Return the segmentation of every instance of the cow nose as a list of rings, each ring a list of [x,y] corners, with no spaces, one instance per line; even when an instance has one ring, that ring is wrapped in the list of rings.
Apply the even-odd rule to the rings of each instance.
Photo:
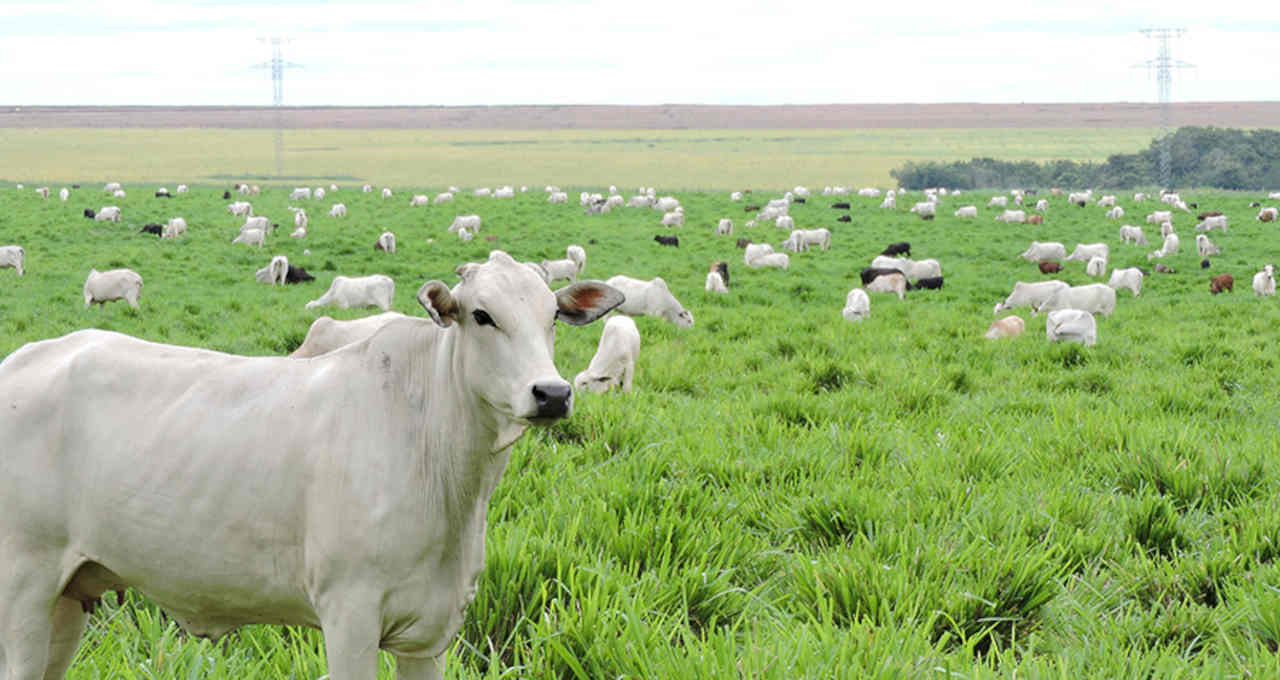
[[[532,392],[537,407],[536,418],[559,418],[564,416],[568,413],[572,392],[571,386],[564,382],[534,384]]]

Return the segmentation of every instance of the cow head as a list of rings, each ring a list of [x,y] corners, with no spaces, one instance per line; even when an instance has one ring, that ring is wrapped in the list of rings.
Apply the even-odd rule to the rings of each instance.
[[[465,264],[456,269],[461,281],[451,289],[439,281],[430,281],[420,288],[417,299],[440,327],[454,327],[454,367],[466,389],[494,411],[502,423],[545,424],[572,413],[572,387],[558,373],[553,362],[556,319],[578,326],[594,321],[624,301],[622,293],[599,281],[581,281],[553,293],[537,274],[502,251],[493,251],[485,264]]]

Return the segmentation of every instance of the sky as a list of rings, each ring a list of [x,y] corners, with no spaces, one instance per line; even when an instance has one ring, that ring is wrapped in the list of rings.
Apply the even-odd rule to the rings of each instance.
[[[783,0],[597,2],[485,0],[255,1],[64,0],[0,1],[0,105],[271,105],[270,36],[285,37],[284,101],[286,105],[385,106],[542,104],[780,104],[980,102],[1151,102],[1158,96],[1154,72],[1134,66],[1157,57],[1157,43],[1138,32],[1149,26],[1187,29],[1172,45],[1174,58],[1195,66],[1173,72],[1173,101],[1252,101],[1273,99],[1280,74],[1280,13],[1263,2],[1118,2],[1038,0],[880,2]]]

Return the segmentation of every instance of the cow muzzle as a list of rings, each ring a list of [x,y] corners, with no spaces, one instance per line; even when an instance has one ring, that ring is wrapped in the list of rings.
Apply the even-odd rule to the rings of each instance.
[[[535,383],[531,389],[536,407],[534,418],[550,420],[562,418],[568,415],[572,406],[572,388],[567,382],[561,381]]]

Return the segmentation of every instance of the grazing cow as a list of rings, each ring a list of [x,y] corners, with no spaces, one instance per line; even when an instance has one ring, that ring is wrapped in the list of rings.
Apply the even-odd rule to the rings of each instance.
[[[325,631],[331,678],[373,678],[380,646],[397,654],[401,678],[443,677],[443,655],[461,626],[483,565],[487,501],[502,475],[512,445],[530,425],[547,425],[572,413],[572,388],[555,370],[551,326],[556,318],[587,324],[621,300],[599,282],[552,293],[510,259],[462,268],[462,281],[452,291],[439,281],[426,284],[417,296],[433,319],[399,319],[349,349],[306,360],[241,356],[154,343],[92,329],[24,346],[0,364],[0,429],[6,474],[0,484],[0,539],[7,563],[0,584],[7,624],[0,631],[9,678],[61,677],[74,654],[89,612],[105,591],[135,587],[199,637],[218,637],[241,625],[258,622],[316,625]],[[127,421],[140,412],[159,417]]]
[[[1118,207],[1116,203],[1116,195],[1103,195],[1097,202],[1097,207]]]
[[[1180,248],[1180,240],[1176,233],[1169,233],[1165,238],[1161,249],[1148,254],[1148,259],[1160,258],[1171,255],[1176,255]]]
[[[1101,257],[1104,259],[1109,259],[1109,246],[1105,243],[1095,243],[1091,244],[1078,244],[1069,256],[1065,257],[1065,261],[1070,261],[1077,260],[1087,263],[1094,257]]]
[[[1147,245],[1149,244],[1141,227],[1130,225],[1125,225],[1120,228],[1119,236],[1122,242],[1127,243],[1131,243],[1139,245]]]
[[[1227,231],[1228,217],[1224,215],[1213,216],[1207,217],[1196,225],[1195,229],[1199,231],[1209,231],[1215,228],[1220,228],[1224,233]]]
[[[18,276],[24,276],[25,251],[21,246],[15,245],[0,246],[0,268],[14,268]]]
[[[448,229],[449,232],[456,232],[464,228],[473,233],[477,233],[481,230],[482,221],[481,217],[477,215],[461,215],[455,217]]]
[[[434,197],[433,202],[436,204],[454,201],[454,194],[451,192],[441,192]]]
[[[1054,242],[1042,242],[1032,241],[1028,249],[1018,256],[1032,262],[1037,262],[1043,260],[1059,260],[1065,258],[1067,253],[1065,247],[1062,243]]]
[[[272,258],[267,266],[256,271],[255,276],[256,280],[262,283],[268,283],[272,285],[285,285],[290,267],[287,256],[279,255]]]
[[[308,187],[294,188],[289,195],[289,200],[311,199],[312,194],[312,190]],[[245,190],[240,193],[247,193],[247,186]]]
[[[856,322],[868,318],[870,313],[870,298],[864,290],[859,288],[854,288],[847,294],[845,306],[842,310],[842,316],[846,321]]]
[[[1196,234],[1197,249],[1200,256],[1203,257],[1220,254],[1221,250],[1219,246],[1215,244],[1204,234]]]
[[[739,237],[736,242],[736,247],[740,249],[744,249],[752,243],[751,239],[746,237]]]
[[[1106,272],[1107,264],[1107,259],[1099,256],[1095,256],[1089,260],[1086,266],[1086,276],[1097,277],[1103,276]]]
[[[806,252],[810,246],[815,246],[824,251],[830,248],[831,232],[824,228],[812,230],[793,230],[787,239],[782,244],[782,249],[797,252]]]
[[[50,188],[46,186],[47,187],[40,187],[35,189],[34,192],[41,196],[43,198],[47,199],[50,194]]]
[[[1267,208],[1262,208],[1256,218],[1258,221],[1265,222],[1273,222],[1280,219],[1280,210],[1275,207],[1265,207]]]
[[[328,214],[331,217],[339,218],[347,216],[347,209],[345,205],[346,204],[339,203],[333,204]]]
[[[1205,258],[1201,261],[1200,265],[1202,269],[1207,269],[1211,267],[1211,262],[1209,258]]]
[[[1024,210],[1005,210],[1002,214],[996,217],[994,221],[1000,221],[1008,223],[1025,223],[1027,218]]]
[[[730,193],[730,201],[739,201],[743,200],[744,194],[740,191],[735,191]]]
[[[176,193],[180,194],[189,192],[189,187],[185,184],[179,184],[176,189]]]
[[[860,278],[861,282],[864,287],[876,278],[883,275],[894,274],[903,274],[902,269],[887,267],[866,267],[860,271]]]
[[[389,253],[396,253],[396,239],[394,233],[388,231],[382,233],[375,242],[374,249],[383,251]]]
[[[370,337],[389,323],[403,319],[415,318],[396,312],[383,312],[383,313],[346,321],[338,321],[328,316],[321,316],[312,323],[302,344],[288,356],[294,360],[319,356]]]
[[[1261,297],[1274,295],[1276,290],[1275,275],[1274,265],[1269,264],[1264,266],[1263,270],[1259,272],[1253,277],[1252,286],[1256,296]]]
[[[161,238],[168,239],[175,239],[187,232],[187,224],[185,219],[181,217],[173,217],[168,220],[161,235]]]
[[[1024,333],[1025,327],[1025,321],[1021,318],[1015,315],[1010,315],[992,322],[984,336],[987,339],[997,339],[1017,337]]]
[[[1161,263],[1156,263],[1154,266],[1154,271],[1158,273],[1173,274],[1177,272],[1172,268],[1165,265]]]
[[[625,315],[613,315],[605,323],[597,349],[587,368],[575,376],[574,390],[597,393],[606,392],[615,387],[628,394],[632,389],[636,361],[640,350],[641,338],[633,319]]]
[[[678,247],[679,243],[678,236],[674,235],[669,236],[659,235],[655,235],[653,240],[661,245],[668,246]]]
[[[261,248],[265,243],[265,231],[258,229],[246,229],[233,239],[232,243],[243,243],[247,245],[255,245]]]
[[[95,211],[91,209],[83,209],[83,216],[88,219],[95,219]]]
[[[880,209],[896,210],[896,197],[891,191],[883,200],[880,205]]]
[[[1119,206],[1115,206],[1110,209],[1105,213],[1105,217],[1111,219],[1118,219],[1123,218],[1125,213],[1123,207]]]
[[[775,226],[779,229],[786,229],[791,230],[795,228],[794,218],[788,215],[781,215],[775,219]]]
[[[890,273],[877,276],[869,283],[865,287],[866,292],[887,292],[897,294],[900,300],[904,298],[909,285],[905,276],[900,273]]]
[[[1119,268],[1113,269],[1107,285],[1113,289],[1117,290],[1122,289],[1127,289],[1131,291],[1135,297],[1140,296],[1142,282],[1144,274],[1139,268],[1133,267],[1122,269]]]
[[[231,192],[228,190],[223,192],[222,199],[225,200],[229,200],[231,197]]]
[[[1104,284],[1096,283],[1064,288],[1058,290],[1038,305],[1033,307],[1033,316],[1038,313],[1044,313],[1064,309],[1075,309],[1084,310],[1095,314],[1100,313],[1109,317],[1114,312],[1116,301],[1116,290]]]
[[[744,252],[744,264],[751,265],[753,261],[763,256],[774,253],[772,246],[766,243],[748,243]]]
[[[1034,210],[1040,212],[1044,212],[1048,211],[1049,207],[1049,201],[1046,199],[1039,199],[1034,206]]]
[[[578,245],[571,244],[566,249],[566,258],[573,261],[577,266],[578,275],[585,273],[585,267],[587,259],[585,249]]]
[[[169,192],[166,187],[161,187],[156,190],[154,196],[159,197],[172,198]]]
[[[576,283],[579,272],[577,263],[570,259],[566,259],[546,260],[542,260],[540,264],[544,271],[546,271],[548,276],[548,283],[553,283],[557,281],[564,280]]]
[[[87,278],[83,290],[86,308],[96,301],[103,308],[107,301],[125,299],[133,308],[138,309],[138,300],[143,283],[142,277],[134,271],[122,268],[101,272],[92,268]]]
[[[237,201],[227,205],[227,210],[231,215],[239,217],[247,217],[253,215],[252,205],[248,202],[242,201]]]
[[[385,311],[389,310],[394,300],[394,281],[388,276],[376,274],[362,277],[335,276],[328,290],[319,298],[306,303],[305,308],[310,309],[316,307],[330,305],[343,309],[354,307],[376,306]]]
[[[618,275],[609,279],[606,283],[623,294],[625,301],[617,307],[618,313],[630,316],[646,315],[661,318],[681,328],[693,328],[695,318],[675,298],[662,278],[656,277],[649,281]]]
[[[94,217],[95,221],[105,221],[120,222],[122,214],[120,208],[116,206],[105,206],[98,211]]]
[[[910,257],[910,242],[893,242],[881,252],[881,255],[888,256],[905,255],[906,257]]]
[[[1046,318],[1046,336],[1048,341],[1053,342],[1063,341],[1068,342],[1077,342],[1089,346],[1096,344],[1097,326],[1094,316],[1088,311],[1079,309],[1068,308],[1051,311]]]
[[[270,222],[268,218],[264,216],[254,216],[252,217],[247,217],[245,222],[240,228],[240,232],[242,233],[248,230],[255,229],[265,232],[269,231]]]
[[[684,226],[684,216],[683,212],[674,211],[665,213],[660,221],[660,226]]]
[[[719,272],[713,269],[706,274],[704,289],[708,292],[725,293],[729,292],[727,286]]]
[[[847,215],[841,215],[836,218],[838,222],[850,223],[852,219],[851,216],[846,214]]]
[[[1028,306],[1035,307],[1058,292],[1069,287],[1066,282],[1055,280],[1030,283],[1018,281],[1009,296],[1002,302],[996,304],[993,314],[998,314],[1004,310],[1019,306]]]
[[[1156,224],[1164,222],[1172,222],[1172,211],[1165,210],[1167,211],[1154,211],[1146,217],[1146,222],[1149,224]]]
[[[109,193],[119,190],[122,188],[121,184],[118,182],[109,182],[104,185],[104,192]]]
[[[1025,223],[1031,225],[1042,225],[1044,222],[1044,216],[1037,214],[1027,216]]]
[[[1196,218],[1202,221],[1209,217],[1214,217],[1223,215],[1223,213],[1219,211],[1205,211],[1200,213]]]
[[[988,208],[995,207],[1007,208],[1008,202],[1008,198],[1005,196],[993,196],[989,201],[987,205]]]
[[[1217,294],[1224,291],[1229,292],[1233,292],[1234,277],[1230,274],[1224,273],[1211,278],[1210,294]]]
[[[936,214],[937,203],[932,202],[916,202],[909,211],[918,215],[923,219],[932,219]]]
[[[830,205],[830,209],[839,209],[848,210],[852,208],[850,202],[837,202]]]
[[[727,288],[730,282],[730,278],[728,268],[728,262],[724,261],[717,261],[710,264],[709,273],[713,272],[718,274],[725,287]]]
[[[140,230],[140,233],[145,233],[152,234],[156,236],[162,236],[164,229],[163,225],[155,224],[145,224]]]
[[[718,235],[732,235],[734,226],[732,220],[727,218],[721,218],[718,223],[715,232]]]
[[[430,198],[426,195],[418,194],[420,195],[413,195],[409,203],[410,207],[428,206],[430,202]]]
[[[1166,222],[1162,222],[1160,226],[1161,236],[1162,239],[1167,238],[1171,234],[1175,233],[1175,231],[1172,222]]]
[[[963,206],[954,211],[954,216],[958,218],[976,218],[978,215],[978,208],[974,205],[969,205],[967,206]]]
[[[1061,272],[1062,268],[1058,262],[1051,260],[1041,260],[1038,264],[1039,271],[1043,274],[1052,274]]]
[[[789,269],[789,256],[785,253],[769,253],[756,258],[747,264],[754,268],[779,268],[784,270]]]
[[[893,258],[881,255],[873,259],[870,266],[874,268],[886,268],[900,270],[909,281],[914,281],[924,278],[938,277],[942,276],[941,264],[935,259],[928,259],[916,261],[905,258]]]
[[[745,205],[744,208],[744,212],[750,212],[762,210],[760,205]]]
[[[392,198],[393,194],[392,190],[389,188],[383,188],[380,193],[381,197],[384,199],[388,199]]]
[[[936,290],[942,289],[944,280],[942,276],[936,277],[928,277],[917,280],[914,284],[908,283],[907,290],[919,290],[923,289]]]

